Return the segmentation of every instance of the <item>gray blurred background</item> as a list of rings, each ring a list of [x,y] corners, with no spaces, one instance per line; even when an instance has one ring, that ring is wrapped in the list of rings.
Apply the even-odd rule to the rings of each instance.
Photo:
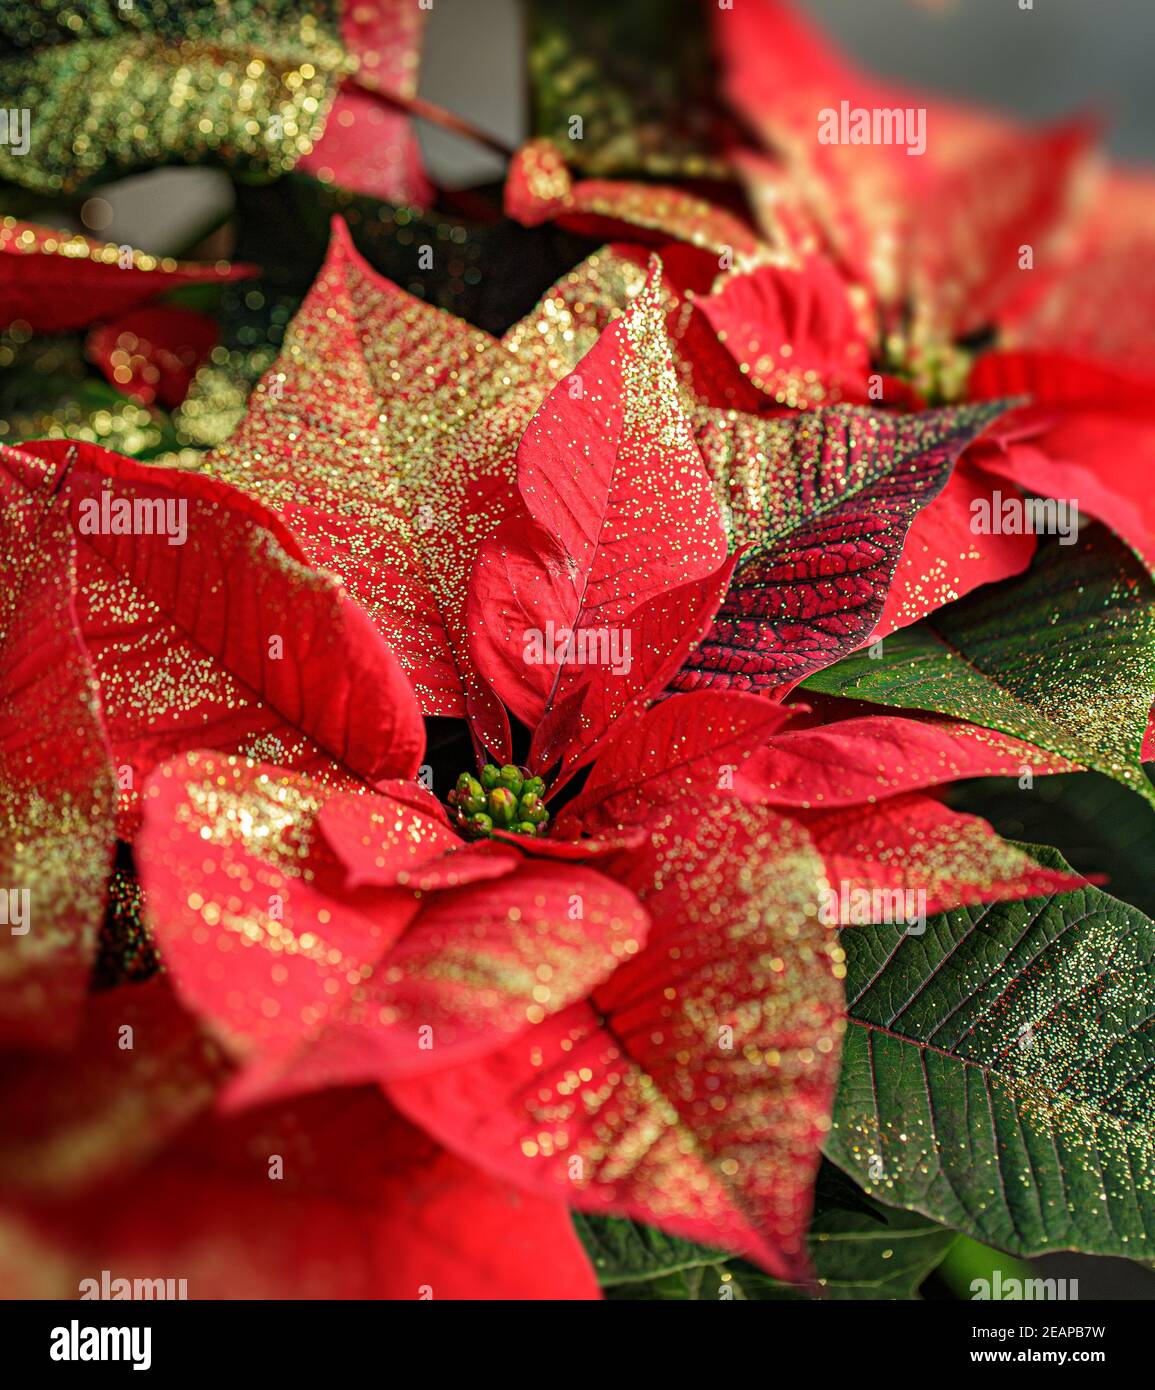
[[[1114,156],[1131,161],[1155,160],[1155,82],[1152,77],[1152,57],[1155,50],[1155,4],[1150,0],[1034,0],[1033,11],[1020,11],[1018,0],[803,0],[803,6],[833,32],[861,62],[883,73],[1037,120],[1057,119],[1075,110],[1097,111],[1109,121],[1108,145]]]

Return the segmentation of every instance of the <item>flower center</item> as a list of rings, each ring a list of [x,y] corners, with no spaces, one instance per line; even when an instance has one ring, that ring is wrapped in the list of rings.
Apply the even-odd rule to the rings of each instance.
[[[449,793],[448,800],[458,825],[469,838],[490,837],[495,830],[505,830],[532,836],[545,834],[550,815],[543,802],[544,783],[542,778],[529,775],[525,769],[516,766],[485,764],[477,777],[465,771],[458,777],[454,790]]]

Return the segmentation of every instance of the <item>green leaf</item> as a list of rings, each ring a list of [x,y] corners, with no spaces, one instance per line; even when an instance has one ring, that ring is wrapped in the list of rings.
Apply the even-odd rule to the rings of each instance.
[[[0,10],[0,85],[7,107],[30,111],[30,146],[22,155],[11,141],[0,147],[0,176],[42,193],[70,191],[99,177],[159,164],[217,161],[263,177],[274,177],[292,168],[318,138],[341,75],[352,67],[338,38],[337,0],[151,0],[122,8],[117,0],[71,5],[58,0],[8,0]]]
[[[960,909],[930,919],[923,937],[899,934],[884,926],[846,929],[848,1024],[828,1155],[879,1198],[931,1217],[984,1243],[1025,1256],[1069,1248],[1140,1258],[1155,1250],[1155,969],[1155,923],[1091,885],[1078,892]],[[1053,849],[1031,849],[1042,864],[1067,868]]]
[[[148,459],[163,450],[175,448],[176,438],[169,416],[163,410],[133,402],[87,370],[78,339],[45,337],[26,345],[0,379],[0,443],[17,444],[31,439],[68,438],[91,442],[137,458]]]
[[[532,84],[534,135],[548,137],[566,152],[566,160],[590,174],[644,173],[652,176],[703,175],[714,171],[708,156],[718,115],[704,10],[686,5],[674,20],[667,0],[633,0],[628,4],[592,6],[589,0],[534,0],[529,61]],[[570,123],[578,115],[583,122],[577,139]]]
[[[717,1299],[730,1263],[741,1263],[627,1219],[599,1217],[575,1212],[574,1222],[608,1299],[664,1300]]]
[[[817,1214],[811,1226],[810,1247],[819,1281],[829,1299],[846,1300],[909,1300],[917,1297],[920,1286],[946,1254],[956,1238],[955,1233],[912,1213],[878,1206],[874,1209],[884,1217],[881,1225],[877,1215],[845,1212],[824,1212]]]
[[[866,1196],[832,1164],[824,1163],[818,1184],[816,1207],[809,1242],[816,1273],[829,1299],[911,1299],[956,1238],[953,1232],[913,1214],[882,1206]],[[717,1253],[628,1220],[576,1214],[575,1223],[608,1298],[628,1300],[783,1300],[807,1298],[805,1291],[777,1282],[749,1263]]]
[[[1044,544],[1026,575],[983,588],[918,624],[884,639],[881,660],[861,651],[805,680],[805,689],[892,706],[935,711],[1008,733],[1115,778],[1155,805],[1155,795],[1141,765],[1141,747],[1155,685],[1155,584],[1133,552],[1101,525],[1084,527],[1077,545]]]

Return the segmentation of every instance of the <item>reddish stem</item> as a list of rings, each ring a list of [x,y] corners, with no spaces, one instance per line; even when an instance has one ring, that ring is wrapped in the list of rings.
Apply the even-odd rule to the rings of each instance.
[[[516,152],[501,139],[479,129],[463,118],[439,105],[419,96],[404,96],[379,85],[365,74],[360,73],[348,80],[389,108],[423,120],[487,148],[508,162]]]

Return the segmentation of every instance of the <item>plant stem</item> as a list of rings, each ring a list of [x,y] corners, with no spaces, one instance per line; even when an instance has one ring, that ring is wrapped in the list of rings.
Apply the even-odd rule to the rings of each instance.
[[[364,74],[358,74],[351,79],[352,83],[389,108],[422,120],[487,148],[508,162],[514,157],[515,150],[501,139],[477,128],[468,121],[445,108],[419,96],[403,96],[382,86]]]

